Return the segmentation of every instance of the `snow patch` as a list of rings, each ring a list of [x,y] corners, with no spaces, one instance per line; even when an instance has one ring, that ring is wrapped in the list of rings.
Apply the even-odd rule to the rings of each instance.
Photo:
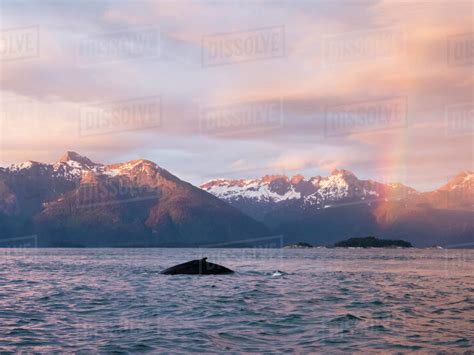
[[[30,169],[32,167],[36,164],[40,164],[32,161],[28,161],[26,162],[15,164],[10,165],[7,169],[10,171],[15,172],[13,171],[18,171],[26,169]]]
[[[295,191],[293,185],[288,191],[283,194],[279,194],[271,190],[268,183],[264,183],[257,179],[237,180],[232,181],[223,179],[215,179],[203,185],[206,191],[222,199],[232,200],[235,199],[250,199],[259,201],[274,202],[278,202],[286,200],[299,199],[301,198],[301,194]]]

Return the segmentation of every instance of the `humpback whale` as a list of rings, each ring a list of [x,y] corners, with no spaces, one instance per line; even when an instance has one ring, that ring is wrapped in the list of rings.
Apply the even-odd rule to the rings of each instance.
[[[207,256],[201,259],[195,260],[173,266],[162,271],[161,274],[171,275],[182,274],[197,274],[201,275],[222,274],[230,274],[235,272],[223,266],[213,263],[207,262]]]

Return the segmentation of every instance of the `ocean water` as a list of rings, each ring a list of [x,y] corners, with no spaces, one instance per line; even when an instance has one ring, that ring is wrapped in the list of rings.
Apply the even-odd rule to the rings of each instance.
[[[474,349],[474,250],[409,250],[311,249],[299,250],[263,249],[0,249],[0,351],[30,351],[139,352],[237,351],[360,352],[466,352]],[[236,274],[223,276],[166,276],[158,273],[166,267],[203,256],[236,270]],[[286,273],[279,276],[273,275],[276,269]]]

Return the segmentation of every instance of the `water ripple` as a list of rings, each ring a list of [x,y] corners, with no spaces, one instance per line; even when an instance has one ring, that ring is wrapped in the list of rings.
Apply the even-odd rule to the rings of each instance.
[[[472,274],[474,263],[474,251],[460,250],[308,250],[251,250],[247,253],[229,249],[37,249],[8,253],[0,260],[0,351],[51,352],[182,352],[195,351],[242,352],[400,352],[420,350],[424,352],[466,352],[474,347],[474,285]],[[160,270],[183,261],[201,257],[204,253],[213,261],[226,265],[238,271],[234,276],[167,276],[159,274]],[[285,274],[274,278],[274,270],[283,270]]]

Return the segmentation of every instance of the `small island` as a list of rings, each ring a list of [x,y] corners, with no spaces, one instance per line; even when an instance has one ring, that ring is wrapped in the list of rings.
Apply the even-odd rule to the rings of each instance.
[[[405,248],[409,248],[413,247],[411,243],[401,240],[391,240],[379,239],[373,236],[367,236],[369,237],[355,238],[351,238],[347,240],[341,241],[336,243],[335,247],[349,247],[372,248],[398,248],[396,247]]]

